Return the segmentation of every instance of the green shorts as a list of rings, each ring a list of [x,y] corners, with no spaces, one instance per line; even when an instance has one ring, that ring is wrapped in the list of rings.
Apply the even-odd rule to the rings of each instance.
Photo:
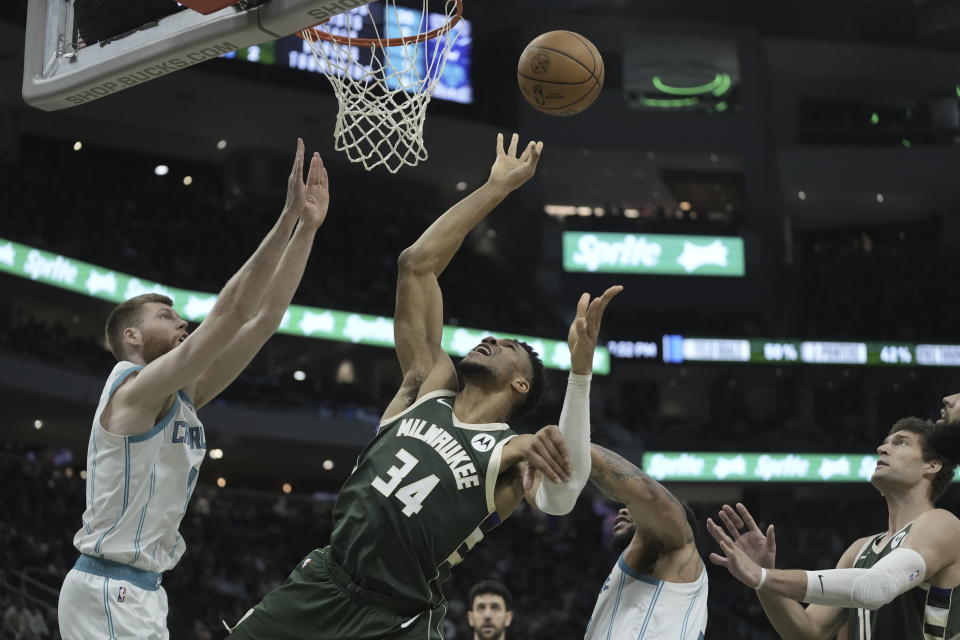
[[[445,602],[431,608],[414,605],[365,590],[354,584],[342,569],[329,559],[329,547],[313,551],[294,569],[283,585],[271,592],[245,616],[229,636],[230,640],[378,640],[382,639],[423,640],[443,640],[440,632],[446,609]]]

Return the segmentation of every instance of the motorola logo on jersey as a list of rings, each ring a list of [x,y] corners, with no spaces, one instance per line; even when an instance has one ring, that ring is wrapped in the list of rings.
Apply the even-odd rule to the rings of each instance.
[[[474,436],[471,441],[471,444],[475,450],[482,453],[490,450],[494,446],[495,442],[494,437],[486,433],[482,433]]]

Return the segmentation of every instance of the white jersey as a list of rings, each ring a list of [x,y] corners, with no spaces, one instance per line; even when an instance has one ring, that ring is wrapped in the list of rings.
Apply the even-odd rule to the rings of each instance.
[[[706,567],[702,567],[701,574],[694,582],[686,583],[667,582],[640,573],[630,568],[621,555],[604,584],[599,595],[585,634],[585,640],[700,640],[704,638],[707,621],[708,581]]]
[[[182,391],[178,391],[171,408],[149,431],[139,435],[119,436],[105,430],[100,423],[101,415],[114,391],[129,375],[143,367],[125,361],[117,364],[107,380],[95,414],[88,446],[86,492],[86,509],[82,517],[83,525],[74,538],[74,545],[83,554],[159,574],[174,567],[184,552],[185,545],[177,530],[186,511],[206,449],[205,434],[191,401]]]

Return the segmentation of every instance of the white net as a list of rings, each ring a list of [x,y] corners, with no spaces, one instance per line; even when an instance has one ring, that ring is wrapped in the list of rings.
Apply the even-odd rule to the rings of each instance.
[[[340,36],[341,42],[317,38],[308,32],[304,33],[320,69],[330,81],[339,104],[335,130],[335,148],[346,153],[350,162],[361,163],[367,171],[381,165],[393,174],[404,166],[414,166],[429,158],[423,138],[426,109],[445,67],[447,56],[457,36],[455,30],[448,28],[458,9],[457,0],[445,0],[443,14],[429,14],[429,0],[423,0],[423,10],[418,12],[396,7],[393,0],[387,0],[381,5],[371,5],[312,28],[316,31]],[[387,33],[408,37],[429,32],[436,22],[439,33],[434,38],[396,46],[384,46]],[[360,31],[359,20],[363,20],[362,30],[372,33],[370,43],[357,43],[354,34]]]

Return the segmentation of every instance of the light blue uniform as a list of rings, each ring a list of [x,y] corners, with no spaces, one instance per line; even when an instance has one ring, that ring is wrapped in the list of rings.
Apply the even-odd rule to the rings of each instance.
[[[182,392],[178,392],[171,408],[152,429],[140,435],[120,436],[104,430],[100,418],[114,391],[130,374],[143,368],[128,361],[117,363],[106,383],[95,414],[88,446],[85,512],[82,517],[83,525],[73,539],[81,556],[65,580],[59,600],[59,620],[63,640],[86,638],[167,638],[166,622],[167,598],[160,584],[162,573],[174,567],[186,549],[178,528],[187,508],[206,449],[205,433],[190,399]]]
[[[707,621],[708,580],[706,568],[702,566],[700,575],[695,581],[688,583],[667,582],[645,575],[628,567],[621,554],[603,586],[585,634],[585,640],[700,640],[704,638]]]

